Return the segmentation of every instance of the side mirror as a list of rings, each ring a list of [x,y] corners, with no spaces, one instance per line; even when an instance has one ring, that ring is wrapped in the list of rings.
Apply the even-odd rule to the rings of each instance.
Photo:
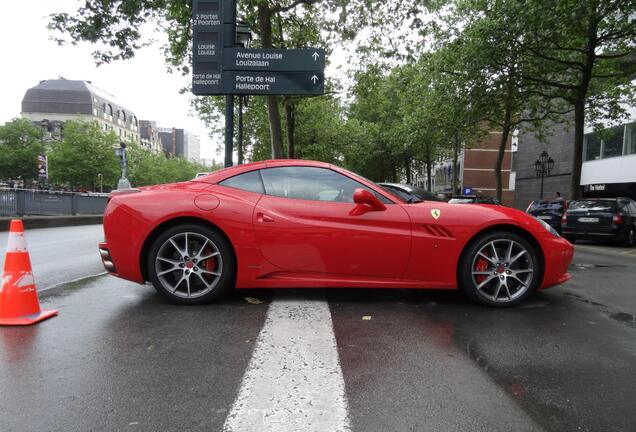
[[[372,193],[365,189],[359,188],[354,191],[353,198],[354,202],[359,205],[366,205],[370,206],[373,210],[377,211],[381,211],[386,210],[385,205]]]

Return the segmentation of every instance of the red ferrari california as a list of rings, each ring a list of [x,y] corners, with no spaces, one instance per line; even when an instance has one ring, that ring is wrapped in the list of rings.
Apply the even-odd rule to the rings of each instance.
[[[242,165],[218,171],[192,181],[117,191],[111,194],[104,216],[105,242],[98,245],[104,266],[113,275],[140,283],[151,282],[160,294],[177,303],[196,304],[208,302],[235,288],[339,287],[459,289],[471,299],[491,306],[509,306],[519,303],[535,291],[551,287],[570,279],[567,270],[573,256],[573,247],[546,223],[520,211],[502,206],[480,205],[456,205],[433,201],[409,203],[372,182],[343,169],[326,163],[296,160],[275,160]]]

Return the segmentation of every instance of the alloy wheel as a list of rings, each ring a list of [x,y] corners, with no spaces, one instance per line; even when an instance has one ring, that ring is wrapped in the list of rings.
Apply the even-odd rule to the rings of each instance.
[[[480,248],[473,258],[471,266],[472,280],[478,295],[492,302],[503,304],[513,301],[523,295],[531,286],[534,270],[533,262],[529,251],[518,242],[508,239],[496,239],[487,243]]]
[[[201,234],[193,232],[182,232],[174,235],[164,242],[159,249],[155,259],[155,268],[156,274],[164,289],[176,296],[191,299],[203,296],[213,290],[219,282],[223,269],[223,263],[222,256],[218,247],[211,239]]]

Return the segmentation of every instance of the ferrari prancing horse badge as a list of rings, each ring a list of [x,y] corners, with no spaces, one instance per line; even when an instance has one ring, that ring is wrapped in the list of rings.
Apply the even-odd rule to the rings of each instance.
[[[433,218],[437,220],[440,216],[441,215],[441,211],[438,209],[431,209],[431,214]]]

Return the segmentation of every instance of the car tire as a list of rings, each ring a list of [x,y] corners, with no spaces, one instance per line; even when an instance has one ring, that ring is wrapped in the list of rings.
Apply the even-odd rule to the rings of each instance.
[[[147,266],[149,279],[159,294],[173,302],[181,304],[206,304],[224,295],[234,287],[236,272],[236,260],[231,246],[224,236],[220,234],[215,230],[205,226],[196,224],[181,224],[168,229],[160,234],[154,241],[150,247],[147,259]]]
[[[626,230],[625,235],[623,242],[624,247],[633,247],[636,242],[636,233],[634,227],[632,227],[628,230]]]
[[[522,302],[536,290],[542,278],[542,264],[535,247],[524,238],[516,234],[504,231],[498,231],[485,234],[478,237],[467,246],[460,260],[458,271],[458,282],[460,290],[472,300],[481,304],[496,307],[510,307]]]

